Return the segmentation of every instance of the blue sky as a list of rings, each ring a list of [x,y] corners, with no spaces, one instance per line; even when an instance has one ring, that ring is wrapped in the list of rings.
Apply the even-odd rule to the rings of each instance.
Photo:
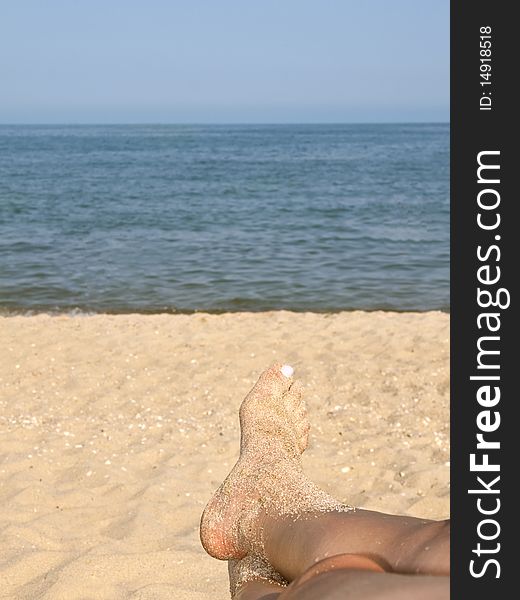
[[[2,3],[0,26],[0,123],[220,123],[449,121],[449,0],[40,0],[18,0]]]

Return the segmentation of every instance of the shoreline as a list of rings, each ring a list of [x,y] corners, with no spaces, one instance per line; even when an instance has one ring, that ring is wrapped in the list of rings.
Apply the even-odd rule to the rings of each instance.
[[[370,313],[421,314],[436,313],[451,315],[450,307],[443,308],[421,309],[364,308],[316,309],[300,310],[284,308],[249,310],[201,310],[196,309],[190,310],[164,310],[136,311],[132,310],[124,311],[92,311],[85,309],[73,308],[69,310],[61,309],[52,310],[14,309],[3,309],[0,305],[0,318],[21,317],[36,317],[40,316],[59,317],[63,316],[78,317],[105,316],[161,316],[194,315],[256,314],[277,313],[304,314],[331,315],[347,313]]]
[[[114,597],[197,600],[228,596],[227,565],[206,555],[199,542],[198,525],[203,507],[237,459],[239,435],[237,408],[265,366],[275,361],[291,363],[304,384],[311,423],[310,445],[304,456],[304,469],[323,489],[345,503],[386,512],[438,519],[449,516],[449,315],[441,312],[413,313],[351,311],[336,313],[275,311],[259,313],[124,315],[98,315],[76,318],[65,315],[12,316],[0,319],[0,504],[1,552],[5,559],[0,571],[4,594],[16,597],[38,597],[46,600],[75,597]]]

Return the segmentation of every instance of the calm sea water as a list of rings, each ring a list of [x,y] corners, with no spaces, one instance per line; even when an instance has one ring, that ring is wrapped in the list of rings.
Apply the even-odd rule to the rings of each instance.
[[[173,126],[0,126],[0,312],[51,311],[152,312],[159,311],[288,309],[295,310],[385,309],[408,310],[447,309],[449,304],[449,126],[440,124],[399,125]]]

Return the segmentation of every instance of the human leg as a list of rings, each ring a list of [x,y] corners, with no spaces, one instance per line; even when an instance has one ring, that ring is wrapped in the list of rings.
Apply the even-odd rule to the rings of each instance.
[[[320,561],[311,567],[284,589],[264,577],[261,570],[256,574],[248,568],[247,582],[237,579],[237,572],[233,573],[243,561],[229,561],[236,564],[230,569],[230,577],[234,584],[232,588],[232,596],[234,600],[359,600],[414,600],[449,600],[449,578],[440,576],[406,575],[387,573],[373,561],[357,555],[339,555]]]
[[[221,559],[239,559],[251,554],[262,556],[289,581],[296,579],[315,562],[334,554],[354,553],[375,559],[386,569],[402,573],[446,574],[448,570],[449,528],[445,522],[437,522],[353,509],[338,502],[309,481],[302,472],[300,456],[307,444],[308,424],[300,386],[282,372],[281,365],[275,365],[262,374],[258,382],[244,401],[240,410],[241,432],[241,453],[239,461],[207,506],[201,521],[201,537],[203,545],[210,554]]]
[[[265,557],[285,578],[291,581],[314,563],[329,556],[347,553],[365,556],[374,560],[386,570],[406,574],[448,575],[449,571],[449,522],[438,522],[357,509],[346,513],[337,511],[308,513],[296,519],[289,517],[271,517],[263,514],[260,519]]]

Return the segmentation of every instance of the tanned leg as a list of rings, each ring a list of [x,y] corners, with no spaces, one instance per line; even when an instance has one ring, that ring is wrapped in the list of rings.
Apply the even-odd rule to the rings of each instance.
[[[356,509],[338,502],[321,490],[304,475],[301,466],[301,454],[306,447],[309,427],[302,395],[302,385],[292,379],[292,368],[276,364],[262,374],[258,382],[242,403],[240,410],[241,436],[240,459],[206,507],[201,522],[201,541],[211,555],[224,560],[258,557],[266,561],[289,582],[295,580],[318,561],[331,556],[346,553],[362,555],[374,560],[386,570],[404,574],[447,575],[449,567],[449,524]]]

